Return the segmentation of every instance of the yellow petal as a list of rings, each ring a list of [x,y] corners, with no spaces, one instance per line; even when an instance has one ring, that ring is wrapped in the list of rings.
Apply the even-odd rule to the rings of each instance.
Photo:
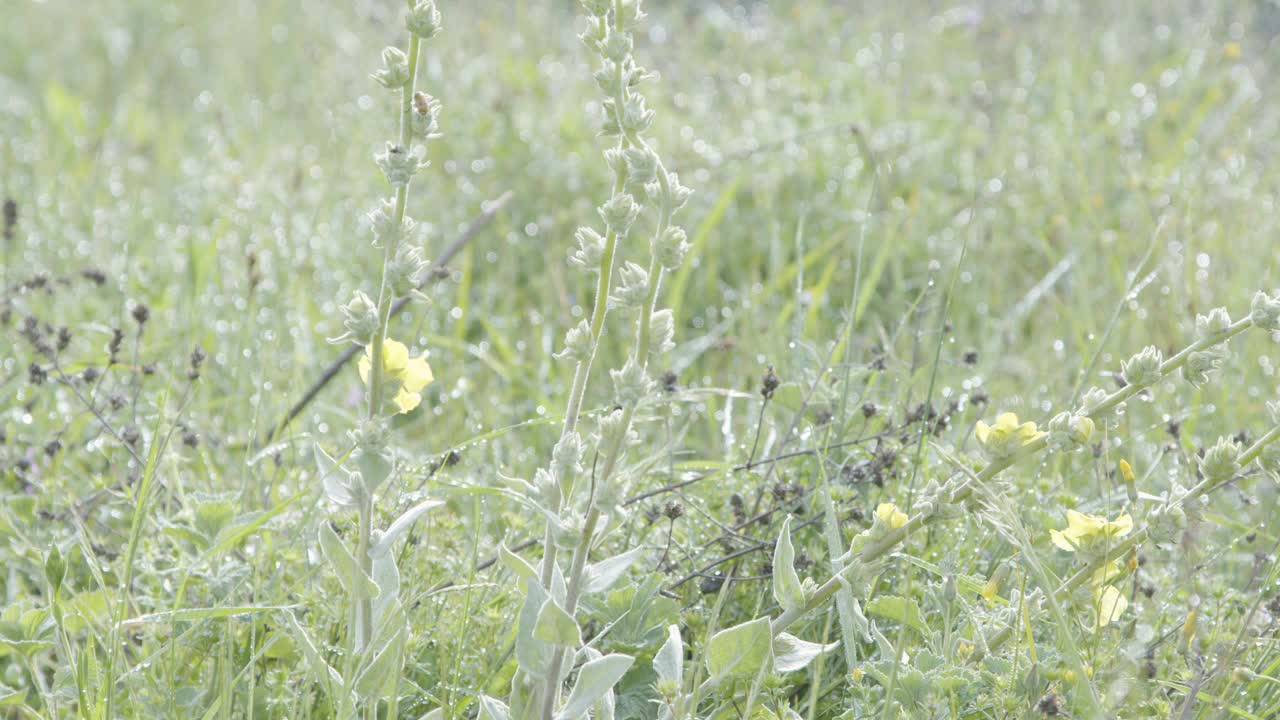
[[[408,413],[417,408],[421,401],[421,395],[413,392],[407,392],[402,388],[394,398],[394,402],[397,406],[401,414]]]
[[[399,376],[406,391],[412,393],[418,393],[434,380],[433,375],[430,367],[426,361],[425,355],[421,357],[409,359]]]
[[[1133,529],[1133,522],[1129,513],[1124,512],[1114,521],[1108,522],[1106,530],[1109,537],[1123,537],[1128,535]]]
[[[1098,617],[1097,628],[1104,627],[1120,617],[1127,607],[1128,601],[1120,591],[1113,586],[1108,585],[1098,590],[1096,594],[1096,600]]]
[[[891,529],[897,529],[905,525],[908,520],[908,516],[903,512],[893,503],[882,503],[877,506],[876,513],[879,518]]]
[[[1007,412],[999,415],[996,420],[996,428],[1005,431],[1013,431],[1017,429],[1019,425],[1018,416],[1012,412]]]
[[[366,347],[365,352],[358,361],[358,370],[362,382],[367,384],[369,381],[369,376],[371,368],[371,351],[369,347]]]
[[[1107,524],[1105,518],[1089,515],[1072,510],[1067,510],[1068,527],[1067,534],[1073,538],[1080,538],[1094,535],[1103,530]]]
[[[1105,564],[1094,571],[1091,577],[1091,584],[1095,587],[1099,587],[1110,583],[1121,575],[1123,571],[1121,564],[1118,560],[1114,560]]]
[[[1072,539],[1059,530],[1053,529],[1050,531],[1053,544],[1061,549],[1071,552],[1076,551],[1076,546]]]
[[[991,428],[988,424],[981,420],[976,422],[975,431],[975,435],[979,443],[984,444],[987,442],[991,432]]]
[[[404,344],[392,339],[386,338],[383,344],[384,369],[387,374],[395,376],[400,374],[403,370],[408,360],[408,349]]]

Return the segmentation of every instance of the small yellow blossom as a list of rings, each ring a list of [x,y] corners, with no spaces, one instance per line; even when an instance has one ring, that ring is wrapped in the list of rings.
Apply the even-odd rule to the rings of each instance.
[[[404,344],[389,338],[383,341],[383,378],[385,382],[395,383],[396,393],[392,399],[399,413],[409,413],[421,403],[421,391],[435,379],[424,355],[417,358],[409,357],[408,349]],[[361,358],[358,365],[360,377],[367,384],[370,380],[372,364],[372,347],[366,347],[365,353]]]
[[[1130,464],[1124,459],[1119,460],[1119,467],[1122,477],[1126,483],[1133,483],[1137,479]]]
[[[1239,59],[1242,53],[1240,44],[1236,42],[1228,42],[1223,49],[1223,54],[1226,59],[1231,60]]]
[[[861,681],[864,675],[864,670],[860,667],[858,667],[853,669],[850,673],[850,678],[852,682],[857,683]]]
[[[1108,585],[1095,589],[1095,600],[1097,615],[1096,628],[1102,628],[1119,618],[1127,608],[1128,602],[1123,593],[1114,586]]]
[[[1085,514],[1072,510],[1067,510],[1068,527],[1064,530],[1051,530],[1051,538],[1054,545],[1064,550],[1073,552],[1085,545],[1095,541],[1127,536],[1132,531],[1133,523],[1131,516],[1125,511],[1112,522],[1103,517]]]
[[[991,459],[1002,459],[1010,457],[1027,446],[1046,436],[1048,434],[1038,430],[1036,423],[1028,421],[1020,424],[1018,416],[1010,411],[999,415],[994,425],[989,425],[983,421],[977,421],[975,428],[975,436],[980,446]]]
[[[891,529],[898,529],[907,523],[909,519],[907,515],[903,512],[893,503],[880,503],[876,509],[876,515],[885,525]]]

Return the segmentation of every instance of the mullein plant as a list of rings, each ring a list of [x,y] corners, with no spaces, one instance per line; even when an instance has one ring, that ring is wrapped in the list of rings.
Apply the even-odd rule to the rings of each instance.
[[[325,687],[339,717],[376,717],[380,700],[389,699],[388,717],[395,717],[396,684],[400,678],[408,629],[399,594],[399,575],[392,546],[418,518],[441,502],[428,499],[408,509],[384,529],[374,529],[375,499],[394,489],[398,460],[391,442],[390,421],[395,415],[411,412],[420,404],[422,391],[434,378],[424,355],[414,356],[405,344],[388,336],[390,309],[398,298],[414,297],[427,267],[415,221],[406,214],[410,185],[415,175],[427,165],[425,142],[438,136],[439,101],[415,88],[422,46],[441,29],[441,17],[432,0],[410,0],[404,22],[409,35],[407,49],[388,47],[381,52],[382,66],[371,77],[395,98],[399,134],[374,158],[393,194],[382,201],[368,214],[375,248],[382,253],[381,273],[371,294],[359,289],[343,307],[345,333],[330,342],[354,343],[365,348],[358,367],[367,402],[361,419],[349,431],[339,453],[330,454],[318,443],[314,446],[325,498],[336,511],[333,520],[320,523],[318,537],[321,553],[338,578],[346,595],[347,617],[346,649],[340,669],[331,666],[296,620],[292,622],[304,654],[318,681]],[[346,540],[335,531],[335,524],[348,522],[354,513],[355,527]]]
[[[613,717],[614,686],[634,663],[632,656],[602,653],[584,642],[577,614],[584,596],[607,591],[639,556],[640,549],[592,561],[592,553],[622,518],[620,503],[633,473],[623,459],[637,435],[632,425],[639,408],[658,399],[651,369],[654,359],[671,349],[674,327],[671,311],[656,305],[663,276],[681,266],[688,249],[685,232],[673,222],[673,215],[684,206],[691,192],[667,169],[644,135],[655,117],[638,88],[652,76],[632,57],[635,31],[644,18],[640,0],[582,0],[588,19],[581,40],[599,59],[593,78],[603,95],[601,135],[612,140],[603,157],[614,175],[611,193],[598,210],[602,230],[585,225],[576,232],[577,247],[568,262],[594,275],[596,287],[591,315],[569,330],[558,358],[574,367],[562,429],[548,466],[537,471],[532,483],[518,482],[523,500],[546,519],[543,559],[536,569],[512,553],[501,552],[504,562],[520,576],[524,598],[518,620],[516,652],[519,667],[507,703],[485,696],[481,701],[481,715],[494,720],[534,718],[565,720]],[[593,364],[611,310],[635,320],[625,363],[610,371],[614,402],[587,438],[578,426]],[[647,263],[624,261],[624,249],[642,217],[652,222]],[[590,453],[589,471],[583,460]]]
[[[784,522],[774,553],[773,585],[780,612],[728,628],[711,637],[704,652],[708,679],[690,682],[678,653],[660,652],[655,660],[665,717],[688,718],[708,691],[730,678],[750,681],[746,687],[757,687],[763,672],[796,669],[832,647],[802,642],[784,632],[838,595],[853,632],[844,642],[874,641],[887,660],[866,664],[866,671],[888,686],[899,653],[857,603],[875,577],[884,571],[889,554],[928,525],[966,515],[966,503],[988,500],[996,476],[1020,461],[1046,451],[1067,452],[1087,446],[1098,428],[1116,432],[1127,400],[1177,373],[1194,386],[1206,384],[1229,356],[1226,341],[1254,327],[1274,336],[1280,332],[1280,291],[1256,293],[1248,316],[1234,322],[1223,307],[1196,318],[1196,341],[1168,358],[1150,346],[1121,364],[1124,387],[1112,392],[1095,387],[1086,392],[1078,406],[1053,416],[1045,430],[1010,413],[1002,413],[992,426],[979,420],[973,433],[986,463],[975,469],[956,459],[960,469],[945,482],[932,481],[908,514],[890,502],[878,505],[870,528],[855,536],[837,566],[844,569],[821,585],[799,578],[793,566],[789,524]],[[1018,631],[1016,607],[1027,617],[1048,605],[1082,607],[1082,624],[1098,632],[1121,617],[1127,605],[1118,583],[1132,569],[1134,552],[1143,542],[1168,543],[1180,539],[1190,514],[1203,514],[1206,496],[1234,480],[1253,464],[1275,477],[1280,470],[1280,402],[1269,404],[1275,426],[1247,447],[1223,437],[1199,461],[1199,481],[1191,487],[1175,486],[1142,514],[1143,524],[1135,523],[1133,506],[1111,519],[1067,509],[1065,529],[1051,531],[1046,541],[1080,559],[1078,570],[1057,587],[1014,592],[1004,621],[990,634],[979,633],[964,643],[969,662],[977,662],[997,649]],[[1131,505],[1137,505],[1136,477],[1127,460],[1119,467]],[[993,578],[981,595],[990,602],[1000,590],[1000,578]],[[909,611],[896,607],[888,616],[912,617]],[[862,667],[849,669],[856,677],[865,672]]]
[[[979,420],[973,433],[985,463],[976,467],[955,458],[959,470],[944,482],[931,481],[908,513],[890,501],[877,505],[871,527],[855,536],[844,555],[835,559],[836,574],[821,585],[798,575],[788,519],[784,521],[773,552],[772,587],[779,612],[752,619],[713,634],[701,648],[699,664],[687,670],[682,639],[674,625],[653,662],[661,718],[695,718],[703,701],[712,700],[723,710],[751,717],[750,706],[769,677],[801,669],[837,646],[807,642],[785,632],[838,598],[843,640],[854,647],[873,641],[883,658],[847,669],[855,682],[866,673],[886,687],[893,686],[902,653],[864,612],[858,598],[866,596],[874,580],[886,570],[888,556],[915,533],[934,523],[968,516],[966,504],[990,500],[997,475],[1021,461],[1044,452],[1067,452],[1087,446],[1098,428],[1116,432],[1127,400],[1177,373],[1194,386],[1205,384],[1228,356],[1226,341],[1254,327],[1273,335],[1280,333],[1280,291],[1255,295],[1248,317],[1234,322],[1222,308],[1196,319],[1197,340],[1167,359],[1155,348],[1146,348],[1121,365],[1125,386],[1111,393],[1096,387],[1085,393],[1078,407],[1055,415],[1044,429],[1011,413],[1000,414],[993,425]],[[992,618],[950,648],[974,664],[996,650],[1035,615],[1046,614],[1046,607],[1080,607],[1082,626],[1098,632],[1121,617],[1128,605],[1119,583],[1131,569],[1135,550],[1142,542],[1169,543],[1181,536],[1189,514],[1202,512],[1206,496],[1235,479],[1252,463],[1276,477],[1280,472],[1280,402],[1269,405],[1276,425],[1246,449],[1226,437],[1207,450],[1199,465],[1200,481],[1190,488],[1174,487],[1153,507],[1143,508],[1143,525],[1134,520],[1135,506],[1121,512],[1113,519],[1067,509],[1065,529],[1051,531],[1045,541],[1080,558],[1079,569],[1057,587],[1011,589],[1008,604],[990,613]],[[909,598],[880,596],[876,614],[921,625],[919,610]],[[996,599],[1010,568],[1003,564],[979,594],[990,604]],[[1125,461],[1120,469],[1132,507],[1139,500],[1133,468]],[[910,705],[910,691],[895,696]],[[746,711],[737,693],[745,690]]]

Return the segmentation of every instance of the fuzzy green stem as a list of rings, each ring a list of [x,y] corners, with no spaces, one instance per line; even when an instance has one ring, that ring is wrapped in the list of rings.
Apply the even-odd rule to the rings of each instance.
[[[406,211],[409,182],[396,189],[391,230],[383,240],[384,254],[378,293],[378,328],[373,334],[370,350],[370,366],[368,396],[368,418],[375,419],[381,414],[383,403],[384,347],[390,320],[390,312],[395,293],[387,282],[387,270],[401,237],[403,222]],[[412,139],[413,94],[419,62],[420,40],[416,35],[410,35],[408,58],[410,75],[409,81],[401,90],[401,107],[399,121],[399,147],[409,153]],[[372,492],[364,492],[361,499],[356,558],[359,565],[359,571],[367,576],[372,573],[372,559],[368,552],[371,544],[373,502]],[[356,636],[354,647],[358,652],[372,639],[372,599],[361,596],[356,605]],[[356,577],[352,586],[360,587],[361,578]]]

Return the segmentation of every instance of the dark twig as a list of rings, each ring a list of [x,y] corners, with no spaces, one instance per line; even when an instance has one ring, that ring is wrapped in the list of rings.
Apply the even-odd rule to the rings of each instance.
[[[419,290],[434,281],[439,271],[496,216],[512,197],[512,193],[509,190],[491,202],[467,225],[459,236],[434,260],[425,280],[419,286]],[[265,445],[281,435],[292,421],[316,398],[319,393],[361,350],[357,345],[350,345],[332,362],[260,444]],[[397,301],[391,308],[390,315],[394,317],[406,308],[411,299],[406,296]]]

